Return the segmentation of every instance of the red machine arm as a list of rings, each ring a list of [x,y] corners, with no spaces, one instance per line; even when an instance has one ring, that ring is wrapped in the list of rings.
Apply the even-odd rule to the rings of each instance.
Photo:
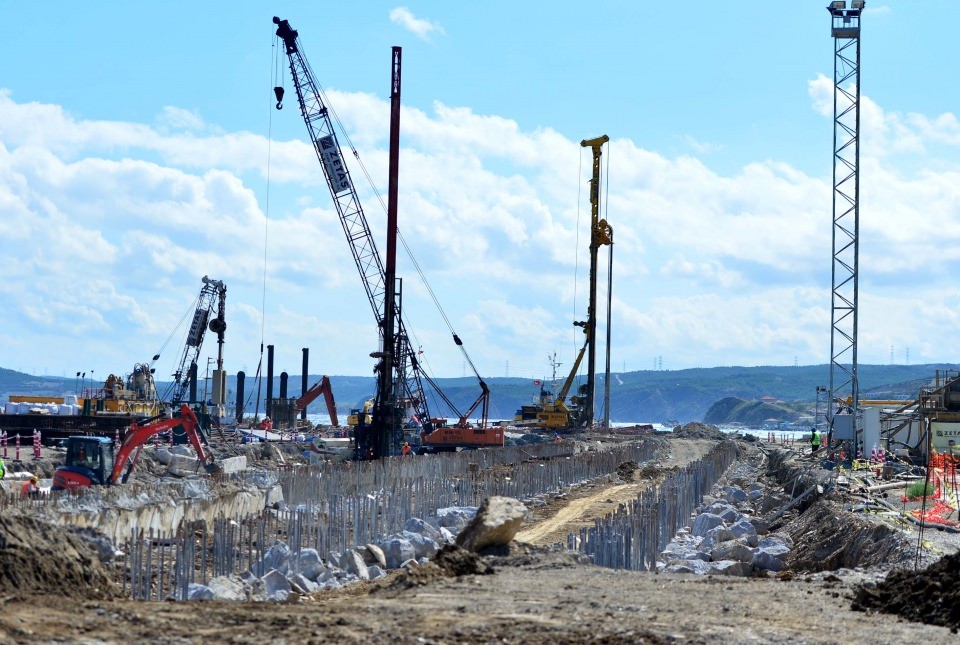
[[[126,433],[120,448],[117,453],[111,478],[111,483],[125,483],[133,469],[145,443],[155,435],[182,425],[200,460],[208,471],[214,468],[212,455],[208,454],[204,448],[197,431],[198,421],[192,409],[187,404],[181,404],[180,416],[167,419],[153,419],[131,425]]]
[[[336,427],[339,426],[337,412],[330,381],[328,377],[324,375],[319,382],[315,384],[304,393],[297,402],[297,412],[302,411],[311,403],[322,394],[324,398],[331,424]]]

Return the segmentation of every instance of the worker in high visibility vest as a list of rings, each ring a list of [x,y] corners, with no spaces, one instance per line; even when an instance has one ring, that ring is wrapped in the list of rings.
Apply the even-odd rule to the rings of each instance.
[[[23,484],[21,490],[23,496],[28,496],[36,494],[39,490],[37,485],[38,483],[38,476],[32,476],[27,480]]]
[[[819,449],[821,445],[821,435],[815,427],[812,428],[811,441],[811,453],[815,453]]]

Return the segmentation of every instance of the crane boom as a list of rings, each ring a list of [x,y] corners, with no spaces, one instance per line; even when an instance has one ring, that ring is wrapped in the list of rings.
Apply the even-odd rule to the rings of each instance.
[[[337,211],[381,335],[383,331],[386,296],[385,269],[344,159],[329,113],[313,74],[302,52],[297,31],[291,28],[288,21],[274,17],[273,21],[277,26],[276,34],[283,41],[302,115]],[[431,418],[423,388],[417,355],[410,343],[402,316],[396,316],[398,356],[392,358],[403,374],[403,397],[411,403],[419,419],[427,421]]]
[[[181,403],[189,383],[189,368],[196,363],[200,353],[205,333],[208,327],[217,334],[219,347],[218,358],[218,370],[222,369],[222,349],[226,327],[225,316],[225,306],[226,288],[223,282],[204,276],[202,280],[203,284],[198,299],[197,304],[177,370],[173,375],[174,379],[166,394],[163,398],[175,407]],[[217,308],[216,317],[210,320],[215,304]]]

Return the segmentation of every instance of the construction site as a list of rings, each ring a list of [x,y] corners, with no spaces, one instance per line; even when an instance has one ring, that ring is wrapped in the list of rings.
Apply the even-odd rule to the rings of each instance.
[[[601,216],[601,160],[607,135],[581,141],[591,155],[588,301],[584,318],[573,323],[584,341],[562,386],[500,423],[489,420],[489,390],[455,331],[449,330],[478,384],[472,404],[458,406],[426,372],[406,324],[396,260],[401,49],[391,51],[390,157],[386,251],[382,259],[349,173],[324,96],[303,53],[298,31],[285,19],[272,18],[300,110],[379,330],[373,361],[377,389],[366,406],[338,413],[329,377],[307,383],[309,352],[304,348],[299,397],[284,372],[274,397],[273,346],[268,346],[265,409],[248,409],[252,385],[239,373],[235,402],[228,401],[223,349],[227,330],[226,283],[204,275],[169,390],[159,393],[151,362],[71,398],[11,397],[1,426],[0,567],[0,640],[11,643],[217,642],[526,643],[632,642],[955,643],[960,629],[960,527],[956,443],[960,435],[960,373],[938,372],[909,400],[869,400],[860,396],[857,371],[859,222],[860,24],[863,0],[828,4],[835,50],[832,315],[829,384],[817,390],[817,413],[808,436],[799,439],[731,432],[700,423],[612,428],[610,420],[610,344],[600,387],[600,251],[607,247],[612,267],[613,226]],[[210,392],[198,390],[205,332],[216,334],[217,358],[208,360]],[[330,424],[307,423],[307,409],[322,402]],[[280,81],[273,90],[277,110],[283,109],[285,88]]]

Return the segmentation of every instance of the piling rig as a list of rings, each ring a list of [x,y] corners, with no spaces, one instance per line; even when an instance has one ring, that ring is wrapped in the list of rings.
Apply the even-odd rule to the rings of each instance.
[[[327,105],[303,52],[297,33],[287,21],[274,16],[273,23],[277,25],[276,35],[283,42],[300,109],[316,154],[322,168],[336,209],[376,320],[380,337],[380,349],[370,355],[378,361],[375,368],[378,384],[370,427],[364,422],[367,415],[360,415],[355,430],[357,459],[376,458],[398,454],[404,439],[403,417],[408,404],[421,425],[421,436],[425,445],[440,423],[430,413],[423,382],[427,383],[459,417],[458,425],[465,423],[466,415],[462,414],[422,368],[410,341],[402,315],[401,298],[394,271],[396,224],[396,211],[388,212],[388,263],[384,267],[341,150]],[[391,105],[391,192],[389,209],[396,209],[396,162],[399,135],[400,47],[393,47]],[[486,429],[490,392],[477,373],[482,392],[470,409],[470,414],[479,407],[482,411],[481,429]],[[282,107],[284,88],[274,87],[278,110]],[[461,340],[454,333],[454,342],[463,349]]]

